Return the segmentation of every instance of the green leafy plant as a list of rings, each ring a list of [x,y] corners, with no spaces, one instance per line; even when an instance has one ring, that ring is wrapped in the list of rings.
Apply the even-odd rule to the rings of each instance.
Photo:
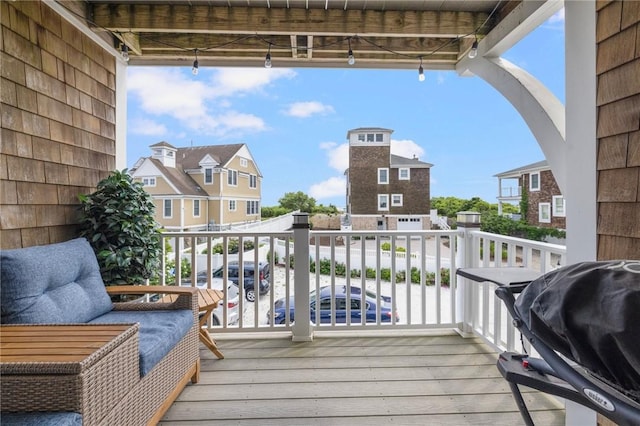
[[[96,254],[101,270],[102,277],[106,285],[141,284],[157,272],[161,251],[159,228],[154,216],[155,208],[151,197],[143,188],[142,183],[133,181],[126,169],[122,171],[115,171],[109,176],[98,183],[96,191],[89,195],[79,194],[80,206],[80,236],[87,238]]]

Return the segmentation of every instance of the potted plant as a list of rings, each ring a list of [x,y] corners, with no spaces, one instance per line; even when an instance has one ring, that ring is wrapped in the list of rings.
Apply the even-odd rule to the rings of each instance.
[[[142,284],[158,271],[161,249],[159,227],[154,217],[155,208],[151,196],[144,189],[142,183],[133,181],[126,168],[122,171],[115,171],[109,176],[98,183],[96,191],[87,195],[78,195],[81,203],[80,224],[80,236],[87,238],[95,252],[100,266],[102,277],[106,285]]]

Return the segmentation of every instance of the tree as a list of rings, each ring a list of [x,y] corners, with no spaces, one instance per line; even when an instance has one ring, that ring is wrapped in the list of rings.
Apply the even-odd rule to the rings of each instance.
[[[312,213],[315,207],[316,203],[315,199],[305,194],[301,191],[296,192],[289,192],[285,193],[283,197],[278,200],[280,206],[289,210],[290,211],[300,210],[301,212]]]

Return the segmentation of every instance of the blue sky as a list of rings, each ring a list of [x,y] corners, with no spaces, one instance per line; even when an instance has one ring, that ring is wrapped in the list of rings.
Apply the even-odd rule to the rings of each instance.
[[[495,174],[544,159],[543,154],[525,122],[507,100],[479,77],[459,77],[455,71],[425,71],[426,81],[418,82],[417,65],[415,70],[390,70],[278,68],[202,68],[196,77],[189,67],[128,67],[128,92],[127,163],[129,168],[141,157],[150,155],[149,146],[163,140],[177,147],[240,143],[246,143],[262,174],[262,206],[274,206],[285,193],[301,191],[315,198],[318,203],[343,207],[345,203],[344,171],[348,164],[347,130],[360,127],[380,127],[392,129],[392,153],[410,158],[414,155],[431,164],[431,197],[452,196],[468,199],[476,196],[495,204],[498,187]],[[564,103],[564,14],[562,10],[502,56],[535,76]]]

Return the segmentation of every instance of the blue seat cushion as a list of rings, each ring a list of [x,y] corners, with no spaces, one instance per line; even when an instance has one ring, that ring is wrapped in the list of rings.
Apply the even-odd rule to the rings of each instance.
[[[18,249],[0,251],[0,284],[1,288],[0,321],[7,324],[24,323],[81,323],[86,322],[111,310],[112,303],[100,274],[100,269],[94,251],[86,239],[78,238],[66,242]]]
[[[2,412],[0,415],[0,423],[4,426],[82,426],[82,415],[75,412],[30,412],[12,413]]]
[[[156,311],[111,311],[89,322],[96,324],[140,323],[139,336],[140,372],[141,376],[145,375],[163,358],[167,355],[170,351],[188,332],[194,321],[193,312],[189,310],[160,310]]]

